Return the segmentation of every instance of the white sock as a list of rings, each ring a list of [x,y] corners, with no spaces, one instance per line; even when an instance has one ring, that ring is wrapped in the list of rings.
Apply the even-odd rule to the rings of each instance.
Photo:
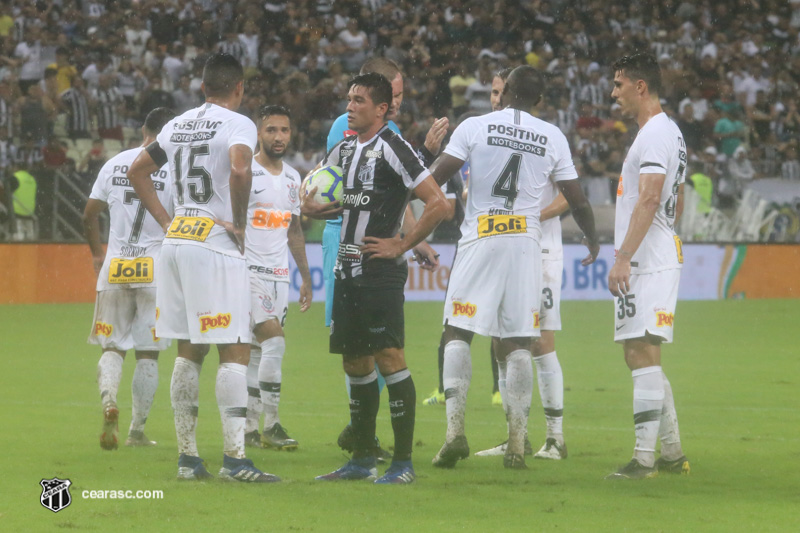
[[[506,390],[507,378],[507,365],[506,361],[501,361],[497,360],[498,368],[498,388],[502,399],[504,412],[507,412],[507,407],[506,398],[507,394]]]
[[[275,336],[261,343],[261,361],[258,371],[258,378],[264,415],[264,430],[269,429],[279,422],[278,410],[280,398],[282,376],[281,371],[282,360],[285,352],[285,338],[281,336]]]
[[[554,438],[563,444],[563,373],[555,351],[533,358],[536,368],[539,391],[545,415],[547,428],[546,433],[546,438]]]
[[[533,366],[531,360],[531,354],[529,350],[519,349],[512,352],[506,357],[507,371],[507,402],[508,410],[507,414],[509,434],[507,453],[514,453],[522,455],[524,451],[524,441],[527,431],[527,425],[533,389]]]
[[[456,437],[465,434],[465,414],[467,395],[471,380],[472,373],[470,351],[470,345],[463,341],[455,340],[447,343],[444,350],[443,375],[443,383],[445,391],[447,423],[446,441],[450,442]]]
[[[250,358],[247,370],[247,385],[248,397],[245,433],[249,433],[259,430],[259,423],[263,409],[258,381],[258,370],[261,359],[261,351],[260,347],[251,347]]]
[[[198,453],[196,439],[196,430],[199,402],[199,377],[201,365],[180,356],[175,359],[174,369],[171,380],[170,392],[177,438],[178,448],[179,453],[197,457]]]
[[[117,402],[117,395],[122,373],[123,357],[113,351],[107,351],[102,354],[97,366],[97,380],[100,391],[101,399],[103,406]]]
[[[662,408],[659,431],[659,435],[661,442],[661,456],[668,460],[676,460],[684,455],[681,444],[677,416],[674,404],[674,399],[670,383],[665,374],[662,372],[664,383],[664,400]]]
[[[223,450],[225,455],[234,458],[245,458],[244,441],[244,431],[246,419],[247,399],[246,380],[247,366],[236,363],[223,363],[219,366],[216,378],[216,396],[222,422],[223,438]]]
[[[138,359],[132,381],[132,419],[130,427],[130,431],[143,431],[147,419],[150,411],[158,384],[158,361],[153,359]]]
[[[654,457],[664,399],[664,380],[661,366],[651,366],[632,371],[633,385],[633,406],[636,442],[633,457],[643,465],[649,467],[654,467]]]

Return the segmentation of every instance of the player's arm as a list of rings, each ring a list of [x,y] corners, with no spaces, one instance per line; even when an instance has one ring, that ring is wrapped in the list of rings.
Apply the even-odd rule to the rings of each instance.
[[[617,251],[616,260],[609,274],[609,289],[614,296],[626,295],[630,289],[630,283],[631,259],[641,244],[654,219],[655,214],[660,204],[661,194],[666,176],[665,174],[641,173],[639,183],[639,196],[632,213],[628,230],[620,247]]]
[[[460,170],[464,164],[464,160],[455,157],[449,154],[445,153],[438,157],[430,168],[431,173],[439,186],[444,185],[450,178],[454,174]]]
[[[401,238],[382,239],[375,237],[364,237],[364,244],[361,248],[362,253],[370,254],[370,259],[377,258],[393,259],[400,256],[417,245],[425,239],[441,221],[451,215],[450,205],[440,187],[432,177],[428,176],[414,189],[414,193],[425,203],[424,211],[413,227]]]
[[[584,234],[584,243],[590,251],[589,255],[583,259],[581,263],[585,266],[593,263],[599,252],[599,244],[597,234],[595,228],[595,222],[592,208],[582,189],[578,179],[573,179],[569,180],[562,180],[557,182],[559,188],[572,212],[573,217]]]
[[[540,217],[540,221],[542,222],[552,218],[558,217],[562,214],[569,210],[569,204],[563,194],[561,192],[553,201],[553,202],[542,210]]]
[[[314,197],[319,187],[314,187],[309,190],[305,190],[305,194],[301,194],[301,214],[309,218],[320,220],[336,219],[344,210],[339,201],[332,202],[325,204],[317,202]],[[322,160],[317,166],[308,173],[304,179],[304,183],[325,164],[327,160]]]
[[[151,175],[167,163],[167,154],[155,140],[141,152],[132,164],[127,174],[127,178],[133,187],[141,203],[154,218],[166,233],[172,218],[159,200],[152,180]]]
[[[438,255],[435,250],[424,240],[413,248],[414,256],[414,260],[418,262],[423,269],[433,271],[439,266]],[[403,217],[401,232],[405,234],[409,233],[417,223],[416,219],[409,203],[406,207],[404,218]]]
[[[252,162],[253,152],[249,146],[242,144],[235,144],[229,148],[230,168],[229,186],[230,186],[232,212],[233,218],[231,235],[241,254],[245,253],[245,228],[247,220],[247,212],[250,190],[252,183]]]
[[[307,311],[312,301],[312,281],[306,255],[304,235],[302,229],[299,216],[293,214],[288,231],[288,246],[298,268],[302,279],[302,283],[300,289],[300,300],[301,312]]]
[[[99,220],[99,216],[107,207],[107,203],[103,201],[93,198],[89,198],[82,216],[82,221],[85,235],[91,251],[93,260],[93,266],[96,274],[99,274],[103,264],[105,256],[100,237]]]
[[[449,119],[445,117],[434,120],[426,136],[424,144],[424,150],[422,151],[423,159],[426,165],[430,165],[432,162],[431,160],[438,155],[441,148],[441,144],[448,130],[449,124]]]

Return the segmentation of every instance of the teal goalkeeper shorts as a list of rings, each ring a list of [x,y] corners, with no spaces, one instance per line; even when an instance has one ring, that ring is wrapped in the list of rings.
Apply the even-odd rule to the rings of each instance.
[[[323,258],[323,276],[325,288],[325,326],[329,327],[331,322],[333,303],[335,277],[334,276],[334,269],[338,252],[339,241],[341,232],[341,221],[339,219],[335,221],[328,221],[324,229],[322,242]]]

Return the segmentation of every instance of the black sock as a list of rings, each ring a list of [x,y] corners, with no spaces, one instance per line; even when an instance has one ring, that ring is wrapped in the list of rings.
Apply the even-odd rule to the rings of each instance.
[[[438,364],[439,386],[438,393],[444,393],[443,377],[444,355],[445,340],[444,339],[444,334],[443,332],[438,349]]]
[[[493,394],[499,391],[499,371],[495,353],[495,344],[493,341],[491,344],[491,362],[493,378]]]
[[[375,451],[376,418],[379,407],[380,398],[376,372],[372,371],[369,375],[356,377],[350,376],[350,411],[351,421],[354,437],[354,445],[353,458],[374,457]]]
[[[414,383],[407,368],[385,377],[388,391],[392,426],[394,434],[394,447],[393,461],[410,461],[412,452],[415,422],[416,393]]]

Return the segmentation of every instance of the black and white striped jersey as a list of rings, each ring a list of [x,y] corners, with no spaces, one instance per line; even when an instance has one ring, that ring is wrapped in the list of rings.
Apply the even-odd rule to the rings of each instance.
[[[66,110],[67,120],[67,131],[70,137],[76,132],[89,133],[91,120],[87,98],[82,92],[75,88],[71,88],[64,91],[61,95],[62,102]]]
[[[98,88],[92,91],[92,97],[95,103],[97,116],[98,128],[105,129],[110,129],[121,125],[121,116],[119,106],[123,99],[122,95],[116,87],[111,87],[107,89]]]
[[[361,144],[355,136],[349,136],[334,146],[325,158],[324,166],[336,165],[343,169],[343,193],[342,204],[344,208],[340,242],[335,271],[338,280],[363,277],[362,281],[369,283],[390,284],[395,281],[404,283],[407,270],[403,257],[393,260],[377,259],[369,261],[361,253],[360,248],[364,243],[364,237],[392,238],[399,230],[405,209],[413,189],[431,174],[413,149],[403,138],[384,126],[373,138]]]

